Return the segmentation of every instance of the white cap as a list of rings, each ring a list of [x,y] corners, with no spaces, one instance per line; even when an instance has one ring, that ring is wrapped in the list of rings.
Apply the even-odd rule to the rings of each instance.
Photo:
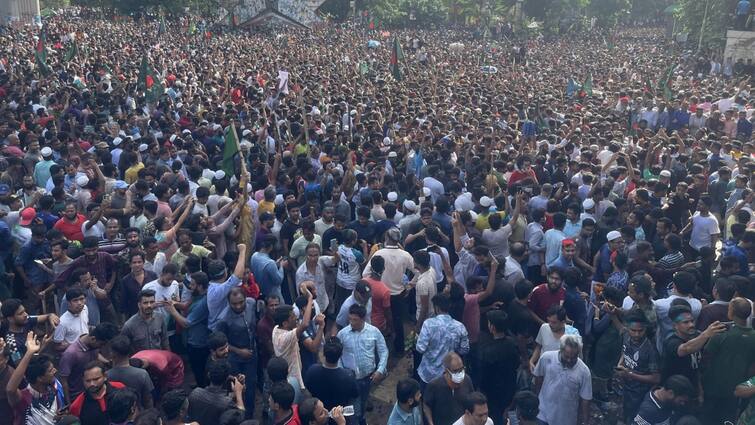
[[[383,140],[383,145],[385,145],[387,146],[392,144],[392,142],[390,138],[389,137],[385,137]]]
[[[118,146],[124,140],[120,137],[115,137],[112,142],[114,146]]]
[[[608,233],[606,237],[609,242],[620,238],[622,237],[620,232],[615,230],[608,232]]]
[[[81,175],[77,177],[75,181],[77,185],[77,186],[82,187],[88,184],[89,180],[89,178],[88,177],[84,175]]]
[[[410,200],[406,200],[403,204],[404,208],[410,211],[415,212],[416,212],[417,208],[417,206],[414,202]]]
[[[671,172],[668,170],[662,170],[660,173],[661,178],[662,177],[669,178],[671,177]]]
[[[187,129],[184,129],[182,132],[182,134],[191,134],[191,130]]]
[[[465,192],[457,197],[454,202],[454,206],[457,211],[468,211],[474,209],[474,203],[471,198],[471,192]]]
[[[398,196],[396,192],[389,192],[387,195],[387,200],[391,202],[395,202],[398,198]]]
[[[220,180],[224,178],[225,178],[226,174],[223,170],[217,170],[214,174],[214,178]]]
[[[484,196],[480,198],[480,205],[483,207],[489,207],[493,204],[493,200],[491,198],[487,196]]]
[[[583,208],[586,210],[590,209],[595,207],[595,202],[591,199],[585,199],[582,204]]]
[[[42,148],[40,152],[43,157],[48,157],[52,156],[52,150],[50,147],[44,146],[46,147]]]
[[[476,222],[478,215],[477,213],[471,210],[469,211],[471,219],[473,223]]]
[[[240,143],[240,148],[245,149],[250,149],[252,145],[252,143],[248,141],[245,140]]]
[[[212,170],[208,169],[204,169],[202,172],[202,177],[206,179],[210,180],[215,177],[215,172]]]
[[[279,205],[283,204],[284,200],[284,198],[282,194],[277,194],[275,198],[274,203],[275,205]]]
[[[146,144],[140,144],[138,148],[138,149],[140,152],[144,152],[144,151],[148,150],[148,145]]]
[[[252,132],[252,131],[248,129],[245,129],[244,131],[243,129],[242,136],[246,136],[253,133]]]
[[[422,190],[425,197],[426,197],[430,196],[432,192],[430,188],[426,187],[423,187]]]
[[[169,139],[171,143],[175,141],[178,136],[176,134],[172,134],[174,135],[171,135]]]
[[[396,158],[398,157],[397,152],[393,151],[392,151],[388,153],[388,158]]]

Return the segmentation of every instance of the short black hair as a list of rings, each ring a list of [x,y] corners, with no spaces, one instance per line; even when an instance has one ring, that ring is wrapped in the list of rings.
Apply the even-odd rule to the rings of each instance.
[[[155,297],[156,293],[154,290],[148,289],[144,289],[139,292],[137,299],[137,302],[141,302],[143,298]]]
[[[336,337],[332,337],[327,340],[324,345],[323,350],[323,354],[327,362],[333,364],[337,363],[341,357],[343,352],[343,345],[340,340],[340,339]]]
[[[673,392],[675,396],[683,396],[692,397],[695,392],[695,390],[690,380],[686,377],[682,375],[672,375],[666,379],[666,380],[662,385],[664,388]]]
[[[289,319],[291,312],[293,312],[293,307],[289,305],[279,305],[273,314],[273,319],[276,325],[280,326]]]
[[[396,388],[397,400],[400,403],[405,402],[410,399],[414,399],[414,396],[420,391],[420,387],[419,383],[415,380],[410,378],[406,378],[400,380],[397,384]]]
[[[508,320],[508,316],[505,311],[501,310],[491,310],[486,313],[486,317],[488,321],[495,327],[496,331],[500,332],[504,332],[506,329]]]
[[[113,391],[108,391],[106,396],[109,419],[112,423],[121,423],[126,421],[133,412],[137,400],[137,396],[130,388],[123,388],[121,389],[116,389]]]
[[[44,354],[33,356],[30,360],[24,375],[27,381],[32,384],[36,383],[38,379],[46,374],[49,366],[52,362],[50,357]],[[3,307],[6,305],[4,303]]]
[[[521,391],[515,394],[513,402],[517,413],[522,420],[534,421],[536,419],[539,412],[539,400],[537,395],[530,391]]]
[[[228,344],[228,339],[224,332],[218,331],[212,333],[208,336],[207,343],[209,350],[215,350],[219,348],[223,347]]]
[[[290,409],[293,403],[295,396],[295,392],[293,387],[288,382],[284,381],[280,381],[273,384],[270,390],[270,396],[273,402],[277,403],[282,409],[286,410]]]
[[[487,397],[481,392],[476,391],[471,393],[464,398],[462,403],[465,411],[470,413],[474,413],[475,406],[487,404]]]
[[[168,392],[163,395],[160,402],[163,412],[167,420],[177,419],[188,396],[187,391],[180,389],[176,389]]]
[[[23,304],[21,300],[16,298],[11,298],[4,300],[0,309],[0,314],[5,318],[9,317],[14,316],[19,309]]]
[[[366,307],[356,303],[350,306],[348,310],[348,314],[351,315],[355,315],[361,318],[361,319],[365,319],[367,312]]]
[[[274,357],[269,360],[267,368],[268,376],[272,382],[285,381],[288,375],[288,370],[289,366],[287,360],[281,357]]]
[[[131,354],[131,341],[126,335],[121,334],[114,337],[110,342],[110,347],[112,352],[121,356],[126,357]]]
[[[231,372],[230,364],[226,360],[217,361],[209,362],[207,369],[207,373],[209,378],[209,382],[213,385],[218,386],[223,385],[226,381]]]
[[[91,336],[102,342],[107,342],[113,339],[119,332],[118,327],[112,323],[106,322],[101,322],[90,332]]]

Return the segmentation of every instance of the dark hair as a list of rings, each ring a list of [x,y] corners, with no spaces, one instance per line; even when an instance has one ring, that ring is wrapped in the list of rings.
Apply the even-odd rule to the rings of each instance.
[[[332,337],[327,340],[324,345],[323,350],[323,355],[328,363],[334,364],[338,362],[342,355],[343,349],[343,345],[340,340],[336,337]]]
[[[112,323],[106,322],[102,322],[96,326],[90,333],[91,336],[102,342],[107,342],[113,339],[119,332],[118,327]]]
[[[165,417],[168,420],[177,419],[184,404],[188,397],[187,391],[180,389],[176,389],[168,392],[163,395],[160,401],[160,404]]]
[[[382,274],[385,268],[385,260],[382,256],[378,255],[373,255],[373,256],[370,260],[370,265],[373,272],[377,274]]]
[[[209,382],[213,385],[218,386],[223,385],[226,381],[231,372],[230,366],[228,362],[224,360],[219,361],[208,362],[207,371]]]
[[[566,311],[564,307],[558,304],[553,304],[547,309],[546,314],[546,318],[553,316],[556,316],[558,320],[562,322],[566,320],[567,315]]]
[[[505,311],[501,310],[491,310],[486,313],[486,317],[488,321],[494,326],[497,332],[504,332],[507,326],[508,316]]]
[[[567,219],[567,215],[561,212],[558,212],[553,215],[553,222],[554,228],[561,229],[565,226]]]
[[[720,300],[720,301],[729,302],[734,297],[736,290],[735,284],[732,280],[725,278],[718,278],[715,283],[714,287]]]
[[[113,391],[108,391],[106,396],[109,419],[111,423],[118,423],[125,422],[133,412],[137,400],[137,396],[130,388],[123,388],[121,389],[116,389]]]
[[[219,348],[223,347],[228,344],[228,339],[225,333],[220,331],[216,331],[211,333],[208,337],[207,342],[208,348],[211,350],[215,350]]]
[[[420,391],[420,387],[419,383],[415,380],[410,378],[406,378],[400,380],[397,384],[396,388],[397,400],[400,403],[407,401],[405,400],[414,399],[415,394]]]
[[[143,298],[155,297],[156,293],[154,290],[148,289],[144,289],[139,292],[137,299],[137,302],[141,302]]]
[[[284,381],[280,381],[273,384],[270,390],[270,396],[273,402],[277,403],[282,409],[286,410],[290,409],[293,403],[295,396],[295,392],[292,386],[288,382]]]
[[[77,298],[81,297],[85,295],[84,291],[76,287],[75,287],[68,289],[65,294],[65,297],[68,302],[70,307],[70,301]]]
[[[219,416],[218,425],[240,425],[245,419],[245,412],[237,408],[233,408],[225,411]]]
[[[444,293],[440,293],[433,296],[431,300],[436,309],[443,312],[449,312],[451,307],[451,298],[449,294]]]
[[[2,315],[2,317],[9,317],[15,315],[16,313],[23,304],[21,300],[16,298],[10,298],[5,300],[0,308],[0,312]]]
[[[428,252],[423,250],[419,250],[415,252],[414,251],[413,257],[414,261],[418,264],[424,268],[428,268],[430,264],[430,257]]]
[[[33,356],[30,360],[24,375],[27,381],[32,384],[36,383],[38,379],[46,374],[49,366],[52,362],[50,357],[44,354]],[[3,303],[3,308],[5,305]]]
[[[269,360],[267,368],[268,376],[272,382],[284,381],[287,379],[289,366],[287,360],[281,357],[274,357]]]
[[[475,406],[487,404],[487,399],[485,395],[481,392],[475,391],[466,396],[463,400],[462,403],[465,411],[470,413],[474,413]]]
[[[301,402],[298,406],[298,411],[301,425],[310,425],[311,422],[315,420],[315,411],[317,404],[320,400],[314,397],[310,397]]]
[[[82,242],[82,245],[83,249],[96,248],[97,248],[99,244],[99,240],[97,237],[93,236],[85,236]]]
[[[687,305],[677,305],[679,304],[670,306],[668,313],[668,318],[673,322],[675,322],[679,316],[685,313],[691,313],[691,308]]]
[[[520,391],[515,394],[513,402],[517,413],[522,420],[535,421],[539,412],[539,400],[537,395],[530,391]]]
[[[674,284],[674,286],[680,295],[691,294],[695,290],[696,286],[696,280],[694,275],[686,271],[679,271],[674,274],[672,279]]]
[[[355,315],[361,318],[361,319],[365,319],[367,312],[366,307],[356,303],[350,306],[348,310],[348,314],[351,315]]]
[[[292,311],[293,313],[293,307],[289,305],[279,305],[273,314],[273,318],[274,322],[277,326],[282,326],[284,322],[286,322],[289,318]]]
[[[209,279],[206,273],[199,271],[200,272],[195,272],[190,275],[190,279],[196,282],[196,284],[206,289],[209,285]]]
[[[695,390],[692,384],[688,378],[682,375],[672,375],[666,379],[666,381],[662,384],[663,388],[664,388],[673,392],[675,396],[685,396],[689,397],[693,396]]]
[[[672,251],[678,251],[681,249],[682,245],[682,239],[678,234],[672,233],[668,233],[670,234],[666,235],[666,239],[665,239]]]
[[[533,290],[534,286],[529,280],[523,279],[514,284],[514,288],[515,294],[517,299],[522,300],[527,298]]]
[[[126,336],[121,334],[114,337],[110,342],[110,347],[112,352],[118,355],[125,357],[129,356],[131,352],[131,340]]]

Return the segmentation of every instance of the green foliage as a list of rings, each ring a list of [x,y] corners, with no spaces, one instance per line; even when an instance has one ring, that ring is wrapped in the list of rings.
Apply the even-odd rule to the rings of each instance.
[[[612,27],[631,10],[631,5],[630,0],[590,0],[588,9],[590,16],[594,16],[597,17],[597,24],[602,27]]]
[[[679,0],[680,7],[677,16],[685,31],[689,33],[689,38],[690,42],[698,40],[702,30],[702,48],[716,48],[721,46],[725,43],[726,29],[730,26],[731,20],[731,14],[735,9],[737,0]],[[707,16],[704,21],[706,6],[707,4]]]
[[[40,9],[44,9],[48,8],[53,9],[57,9],[64,8],[70,6],[70,0],[40,0]]]

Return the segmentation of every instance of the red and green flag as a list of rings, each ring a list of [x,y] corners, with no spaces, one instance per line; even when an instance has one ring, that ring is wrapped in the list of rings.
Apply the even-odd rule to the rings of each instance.
[[[403,60],[404,58],[403,52],[399,41],[397,37],[394,38],[393,46],[390,59],[390,64],[391,72],[394,78],[398,81],[402,81],[402,76],[399,62]]]
[[[68,49],[65,55],[64,56],[64,61],[67,62],[71,61],[74,58],[78,55],[78,45],[75,39],[74,39]]]
[[[144,55],[141,64],[139,78],[137,84],[138,90],[144,92],[147,102],[152,103],[157,101],[164,92],[164,88],[162,83],[151,65],[150,65],[148,57]]]
[[[585,81],[582,86],[582,90],[583,96],[592,96],[593,94],[593,78],[591,74],[590,74]]]
[[[44,26],[40,32],[38,40],[35,49],[35,60],[41,74],[44,76],[50,75],[51,71],[47,63],[46,30]]]
[[[671,84],[676,65],[677,64],[671,64],[664,73],[663,79],[659,81],[658,86],[662,91],[666,100],[671,100],[673,97],[673,92],[671,88]]]

